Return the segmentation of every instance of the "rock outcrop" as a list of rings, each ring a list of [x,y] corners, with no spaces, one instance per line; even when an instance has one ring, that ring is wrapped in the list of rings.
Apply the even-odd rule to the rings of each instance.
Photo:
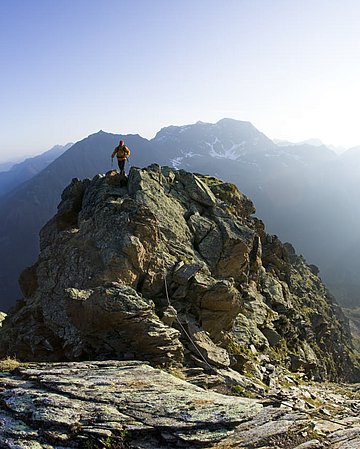
[[[235,389],[232,396],[219,394],[210,390],[205,390],[141,362],[105,361],[100,362],[34,363],[19,367],[13,372],[3,372],[0,377],[0,447],[8,449],[172,449],[179,448],[194,449],[199,448],[216,449],[318,449],[322,448],[343,449],[356,449],[360,447],[360,396],[356,388],[346,388],[333,385],[292,385],[282,390],[281,395],[272,396],[271,390],[266,400],[238,397]]]
[[[337,305],[327,292],[314,268],[307,265],[301,256],[297,256],[290,244],[284,245],[274,236],[266,234],[263,223],[252,216],[255,210],[250,200],[233,185],[214,178],[152,165],[145,169],[132,168],[126,186],[122,186],[120,177],[112,173],[89,180],[75,180],[65,189],[57,214],[41,231],[41,254],[36,264],[23,272],[20,283],[24,296],[4,321],[0,334],[0,351],[2,355],[13,354],[25,361],[100,360],[146,360],[155,365],[194,366],[232,369],[270,385],[278,367],[299,371],[316,380],[354,380],[360,378],[347,321]]]

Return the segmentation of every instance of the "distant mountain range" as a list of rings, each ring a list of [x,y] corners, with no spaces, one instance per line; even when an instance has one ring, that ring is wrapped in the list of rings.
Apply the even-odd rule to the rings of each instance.
[[[30,179],[45,168],[73,145],[71,142],[65,145],[57,145],[45,152],[37,156],[25,159],[24,161],[11,165],[8,170],[0,171],[0,196],[4,195],[19,185]],[[7,168],[7,165],[3,166]]]
[[[17,278],[22,269],[34,261],[38,253],[38,234],[40,229],[55,212],[63,189],[74,177],[83,178],[106,172],[111,168],[110,153],[122,137],[133,152],[129,161],[136,166],[145,166],[154,162],[196,172],[207,173],[234,183],[253,200],[257,208],[257,216],[265,220],[269,232],[277,234],[284,241],[291,241],[309,262],[319,265],[323,278],[345,305],[360,304],[360,281],[357,274],[360,270],[360,233],[359,229],[360,211],[357,198],[360,191],[360,148],[355,148],[339,155],[324,145],[297,144],[277,145],[248,122],[224,119],[215,124],[200,122],[186,126],[171,126],[164,128],[150,141],[138,135],[116,135],[101,131],[82,140],[73,145],[30,179],[0,197],[0,297],[2,302],[0,308],[7,309],[21,294],[17,285]]]
[[[0,162],[0,172],[7,171],[13,166],[17,163],[23,160],[22,158],[17,158],[19,159],[13,160]]]
[[[330,144],[324,144],[320,139],[314,138],[310,138],[312,139],[307,139],[303,141],[294,143],[286,140],[278,139],[273,139],[274,143],[280,146],[291,146],[304,145],[304,144],[312,146],[325,146],[333,151],[338,154],[340,154],[346,151],[347,150],[345,147],[332,145]]]

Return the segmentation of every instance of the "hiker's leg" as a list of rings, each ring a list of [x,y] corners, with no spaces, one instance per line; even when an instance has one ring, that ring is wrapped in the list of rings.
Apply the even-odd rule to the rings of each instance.
[[[125,160],[119,160],[119,164],[120,174],[125,174],[124,165],[125,167]]]
[[[122,174],[124,167],[124,161],[119,159],[118,160],[118,165],[120,174]]]

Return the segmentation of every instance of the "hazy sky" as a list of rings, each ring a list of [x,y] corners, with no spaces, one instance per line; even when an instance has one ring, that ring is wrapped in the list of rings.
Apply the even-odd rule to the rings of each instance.
[[[1,55],[0,88],[0,159],[44,151],[55,144],[78,140],[101,129],[118,133],[137,133],[150,138],[162,127],[171,124],[185,124],[200,121],[214,122],[224,117],[250,121],[268,136],[297,141],[316,136],[327,143],[348,146],[360,145],[360,130],[358,119],[360,100],[360,2],[355,0],[38,0],[1,0],[0,21],[0,49]]]

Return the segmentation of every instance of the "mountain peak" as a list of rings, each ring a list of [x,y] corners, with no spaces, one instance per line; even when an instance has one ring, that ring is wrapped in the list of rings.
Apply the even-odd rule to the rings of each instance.
[[[222,118],[224,119],[220,119],[216,124],[217,125],[242,125],[254,127],[251,122],[247,121],[243,121],[235,119],[229,118]]]
[[[341,327],[342,316],[311,267],[298,257],[291,246],[284,246],[277,238],[266,234],[263,224],[252,216],[255,210],[252,202],[233,185],[211,177],[153,164],[145,169],[131,168],[128,180],[114,171],[82,181],[76,179],[64,190],[57,214],[41,231],[41,254],[37,263],[23,272],[20,281],[24,299],[7,317],[0,332],[0,356],[12,353],[25,360],[49,360],[136,359],[162,365],[230,367],[242,373],[251,365],[258,380],[265,381],[269,355],[281,365],[296,370],[302,369],[309,376],[318,379],[352,379],[359,373],[347,355],[352,351],[348,329]],[[319,315],[321,318],[321,346],[315,338]],[[291,351],[283,350],[290,341]],[[247,352],[241,349],[250,347],[254,350]]]

